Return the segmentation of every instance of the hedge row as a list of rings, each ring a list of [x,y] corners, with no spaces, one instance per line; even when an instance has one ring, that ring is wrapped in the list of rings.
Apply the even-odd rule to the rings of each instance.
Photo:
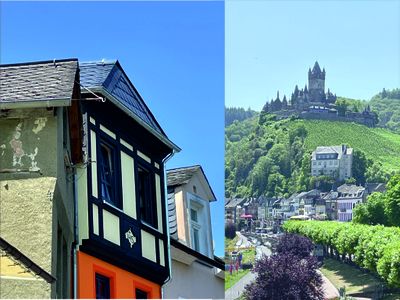
[[[316,244],[322,244],[331,248],[341,255],[349,258],[353,258],[355,263],[362,267],[375,272],[390,285],[396,287],[400,287],[400,227],[386,227],[379,225],[375,226],[350,223],[344,223],[332,221],[295,221],[291,220],[284,223],[283,227],[286,232],[301,234],[308,237],[313,240]]]

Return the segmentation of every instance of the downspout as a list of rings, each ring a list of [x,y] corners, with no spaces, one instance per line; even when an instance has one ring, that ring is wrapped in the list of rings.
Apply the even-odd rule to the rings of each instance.
[[[172,151],[168,156],[164,158],[162,162],[163,162],[164,169],[163,167],[164,179],[164,191],[166,206],[166,224],[167,242],[169,269],[169,275],[168,277],[161,287],[161,299],[165,298],[164,297],[163,292],[164,294],[164,287],[170,282],[171,278],[172,269],[172,265],[170,245],[170,230],[169,226],[168,207],[168,202],[167,179],[166,168],[165,166],[168,160],[172,158],[175,153],[175,150],[172,150]]]
[[[76,168],[74,168],[74,178],[73,182],[74,196],[74,246],[73,253],[74,257],[73,259],[74,263],[73,270],[74,274],[73,279],[74,280],[73,285],[73,299],[77,299],[77,259],[78,239],[78,232],[77,227],[78,229],[77,202],[78,197],[77,190],[77,179]]]

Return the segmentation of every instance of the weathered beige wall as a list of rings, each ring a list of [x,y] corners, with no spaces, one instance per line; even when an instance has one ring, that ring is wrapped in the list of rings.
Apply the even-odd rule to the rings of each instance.
[[[5,240],[18,249],[47,272],[51,273],[52,237],[52,221],[53,199],[50,193],[54,192],[56,182],[56,178],[52,177],[41,177],[36,178],[13,180],[0,180],[0,234]],[[5,293],[2,285],[14,287],[6,294],[8,298],[31,297],[42,297],[50,298],[50,285],[46,283],[39,284],[40,287],[46,286],[47,295],[45,294],[35,281],[29,281],[17,279],[14,280],[8,279],[6,281],[2,280],[1,294]],[[28,287],[31,283],[33,288],[41,292],[39,295],[31,294]]]
[[[60,223],[70,253],[70,246],[73,240],[73,176],[64,165],[64,155],[68,148],[68,143],[64,143],[64,138],[68,139],[68,135],[63,134],[64,123],[63,108],[59,108],[55,111],[43,109],[12,110],[0,113],[0,235],[11,244],[56,278],[57,246],[57,227]],[[11,279],[3,276],[2,285],[10,289],[6,297],[13,298],[27,297],[32,298],[48,298],[56,296],[55,284],[51,285],[43,281]],[[68,286],[70,274],[65,276]],[[68,255],[68,266],[71,259]]]
[[[43,280],[18,280],[12,279],[0,278],[0,298],[4,299],[5,298],[9,299],[11,298],[15,298],[19,299],[24,298],[40,298],[44,299],[46,298],[50,298],[50,285]]]
[[[178,239],[187,245],[189,245],[189,240],[188,233],[186,229],[186,214],[185,212],[186,208],[184,204],[184,199],[183,192],[180,186],[175,191],[176,216],[177,223],[177,227]]]

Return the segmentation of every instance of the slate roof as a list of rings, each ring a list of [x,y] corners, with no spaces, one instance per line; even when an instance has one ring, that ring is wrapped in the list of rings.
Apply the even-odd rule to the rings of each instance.
[[[189,182],[192,177],[201,167],[202,166],[197,165],[193,166],[179,168],[167,170],[167,186],[177,186],[185,184]]]
[[[312,159],[315,160],[316,158],[316,154],[338,154],[338,159],[340,159],[341,158],[343,154],[351,154],[353,150],[353,149],[346,146],[345,149],[345,151],[343,151],[343,145],[340,146],[318,146],[312,153]]]
[[[123,108],[132,113],[158,133],[166,137],[166,135],[137,91],[123,70],[118,61],[100,61],[96,62],[84,62],[80,63],[80,73],[82,89],[80,90],[83,92],[87,92],[84,87],[91,89],[102,88],[112,96]]]
[[[351,184],[343,184],[337,188],[338,193],[339,191],[339,196],[340,198],[344,197],[357,198],[362,197],[365,191],[365,189],[364,187]]]
[[[70,105],[78,66],[78,59],[64,59],[58,60],[25,63],[9,64],[4,64],[0,65],[0,105],[5,108],[7,104],[16,104],[26,102],[42,102],[60,100],[66,101],[64,105]]]
[[[168,220],[169,224],[170,234],[172,237],[177,238],[177,228],[176,211],[175,196],[174,189],[169,188],[167,193],[168,207]]]
[[[239,205],[243,204],[246,200],[246,198],[237,198],[233,199],[228,203],[224,206],[227,208],[235,208]]]
[[[196,172],[200,170],[203,175],[206,182],[211,192],[214,201],[217,199],[215,195],[201,166],[199,165],[195,165],[193,166],[183,167],[172,169],[167,170],[167,186],[169,187],[173,187],[183,185],[189,182],[190,180]]]

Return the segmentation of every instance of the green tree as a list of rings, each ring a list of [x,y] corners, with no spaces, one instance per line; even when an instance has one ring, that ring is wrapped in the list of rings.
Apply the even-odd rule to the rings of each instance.
[[[400,174],[393,176],[388,183],[387,187],[387,191],[386,195],[387,199],[386,204],[385,211],[387,215],[389,222],[392,226],[400,226]]]
[[[371,225],[379,225],[377,224],[385,225],[389,225],[387,217],[385,210],[386,198],[384,194],[377,192],[372,194],[367,198],[367,202],[356,206],[353,212],[354,217],[353,220],[356,223],[366,224]]]
[[[357,184],[365,185],[366,179],[365,175],[369,166],[372,164],[371,160],[367,159],[365,153],[359,150],[355,149],[353,153],[353,166],[352,164],[353,172],[353,176],[355,179]]]

